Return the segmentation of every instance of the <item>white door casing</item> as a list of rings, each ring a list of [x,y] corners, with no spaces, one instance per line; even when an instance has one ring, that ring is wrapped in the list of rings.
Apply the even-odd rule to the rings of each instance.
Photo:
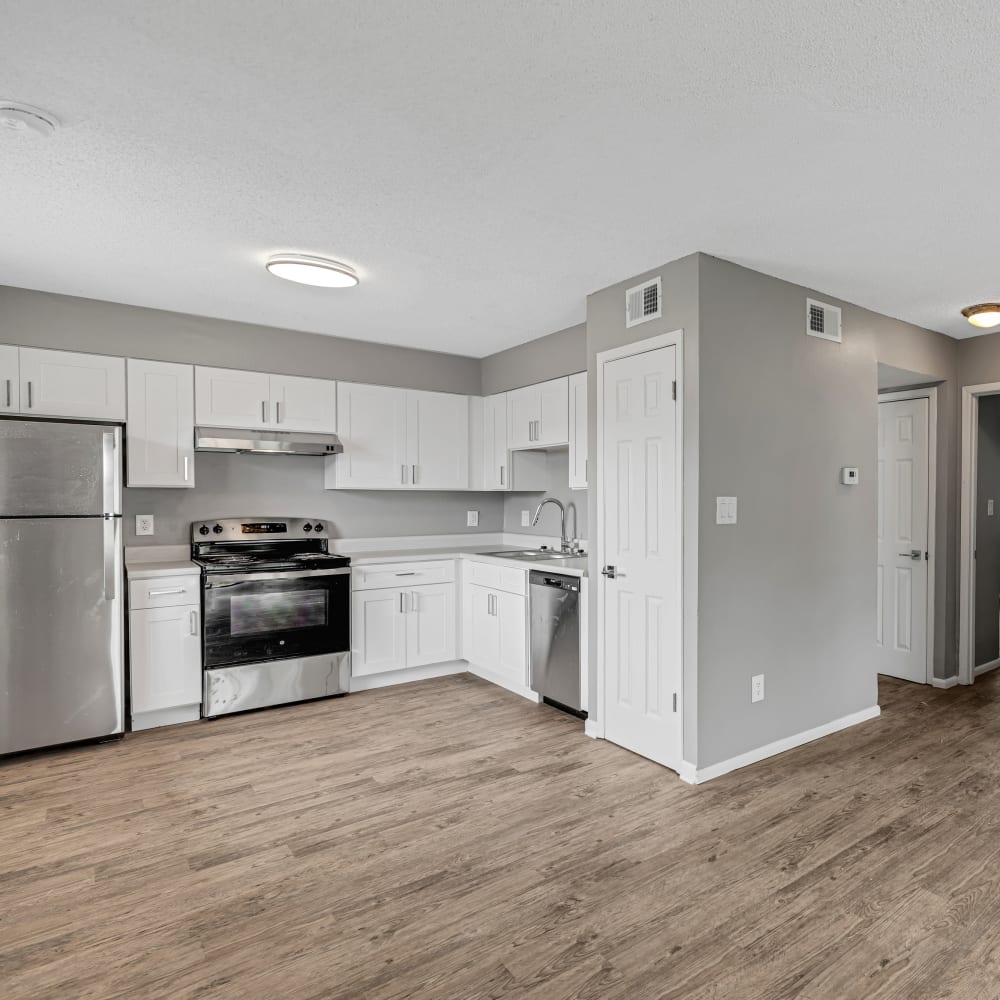
[[[876,627],[877,667],[879,673],[923,684],[929,681],[927,634],[928,598],[929,457],[929,404],[926,398],[879,402],[878,441],[878,489],[876,593]]]
[[[601,527],[603,563],[615,568],[615,577],[603,577],[603,728],[605,738],[657,762],[679,770],[681,765],[681,676],[682,666],[679,520],[680,516],[679,427],[673,389],[677,376],[677,345],[673,344],[603,362],[601,422],[603,511]]]

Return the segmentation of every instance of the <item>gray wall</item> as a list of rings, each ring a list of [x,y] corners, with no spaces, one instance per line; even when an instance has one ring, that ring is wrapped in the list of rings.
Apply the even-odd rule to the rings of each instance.
[[[504,531],[549,536],[556,536],[559,532],[559,511],[550,505],[541,514],[538,527],[521,527],[521,510],[530,510],[532,515],[545,495],[559,500],[567,507],[566,526],[569,536],[581,539],[588,539],[587,526],[587,491],[568,489],[569,466],[568,448],[546,452],[546,489],[536,492],[514,492],[504,495],[503,505]]]
[[[978,482],[976,520],[975,643],[975,665],[979,666],[996,660],[1000,655],[1000,554],[1000,396],[986,396],[979,401],[979,428],[977,462]],[[989,499],[994,499],[994,516],[987,516]]]
[[[587,326],[582,324],[540,338],[485,358],[481,362],[482,368],[481,387],[483,395],[489,395],[584,371],[587,366]]]
[[[0,343],[308,376],[478,395],[481,382],[481,364],[478,359],[188,315],[81,298],[0,286]]]
[[[125,489],[125,542],[129,545],[190,543],[190,522],[218,517],[249,516],[316,516],[333,522],[333,536],[346,538],[498,532],[503,528],[503,501],[498,493],[451,493],[330,491],[323,488],[323,459],[298,456],[235,455],[202,453],[197,456],[196,489]],[[154,536],[135,537],[134,515],[153,513],[157,528]],[[466,528],[466,510],[480,511],[478,528]]]

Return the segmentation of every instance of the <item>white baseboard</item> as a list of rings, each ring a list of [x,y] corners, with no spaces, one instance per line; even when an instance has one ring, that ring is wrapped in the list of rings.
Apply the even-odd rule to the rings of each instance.
[[[930,682],[933,687],[941,689],[949,689],[959,684],[959,678],[955,675],[945,678],[932,677]],[[1000,666],[1000,660],[995,665]]]
[[[876,705],[814,728],[774,742],[704,768],[689,770],[692,766],[684,763],[679,773],[683,781],[693,784],[699,784],[730,772],[803,745],[839,731],[878,717],[880,713],[880,707]]]
[[[351,693],[369,690],[457,674],[466,672],[468,667],[465,661],[457,660],[436,664],[369,675],[351,677],[349,689]]]
[[[1000,667],[1000,658],[994,660],[975,667],[973,675],[977,677]]]
[[[468,672],[488,682],[501,687],[511,692],[536,703],[541,703],[541,696],[527,686],[519,684],[497,674],[469,662],[466,666]]]
[[[584,729],[585,735],[594,739],[603,739],[603,727],[600,726],[596,720],[592,720],[588,718],[585,722]]]
[[[159,727],[197,721],[201,716],[201,703],[192,705],[159,710],[141,713],[133,713],[131,719],[131,728],[133,732],[141,731]]]

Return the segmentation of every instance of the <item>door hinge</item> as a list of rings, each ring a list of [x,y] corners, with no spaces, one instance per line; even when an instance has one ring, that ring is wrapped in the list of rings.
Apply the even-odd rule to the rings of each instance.
[[[675,402],[677,398],[677,383],[675,379],[672,383],[672,398]]]
[[[677,692],[673,693],[673,712],[676,713],[677,711]]]

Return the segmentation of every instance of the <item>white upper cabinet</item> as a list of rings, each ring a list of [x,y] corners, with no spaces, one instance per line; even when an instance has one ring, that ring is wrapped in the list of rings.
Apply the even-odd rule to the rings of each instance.
[[[129,486],[186,488],[194,486],[194,368],[188,365],[130,359],[127,363],[128,378],[126,432],[127,454],[127,478]]]
[[[469,404],[467,396],[425,391],[406,391],[406,439],[407,457],[410,467],[410,485],[418,489],[461,490],[469,488]]]
[[[276,429],[284,431],[331,433],[336,431],[337,421],[336,383],[332,381],[298,376],[270,375],[270,397]]]
[[[19,348],[20,411],[26,415],[121,421],[126,417],[125,359],[60,351]],[[6,403],[6,385],[3,398]]]
[[[195,418],[199,425],[213,427],[258,428],[268,426],[271,413],[269,374],[198,366],[195,370]]]
[[[409,485],[411,472],[406,449],[406,391],[397,388],[347,383],[338,383],[337,416],[338,432],[344,447],[344,453],[326,459],[326,488],[380,489],[399,488]]]
[[[587,372],[569,376],[569,488],[574,489],[586,489],[588,484],[587,389]]]
[[[508,448],[515,449],[541,448],[568,444],[569,437],[568,422],[568,379],[564,377],[551,381],[514,390],[507,394],[508,421]]]
[[[509,455],[507,445],[508,436],[507,417],[507,395],[502,393],[483,398],[483,488],[489,490],[510,490]]]
[[[469,400],[465,396],[339,382],[337,412],[338,430],[345,452],[326,460],[326,488],[461,490],[469,488]]]
[[[20,387],[18,348],[13,346],[0,346],[0,412],[19,412]]]

